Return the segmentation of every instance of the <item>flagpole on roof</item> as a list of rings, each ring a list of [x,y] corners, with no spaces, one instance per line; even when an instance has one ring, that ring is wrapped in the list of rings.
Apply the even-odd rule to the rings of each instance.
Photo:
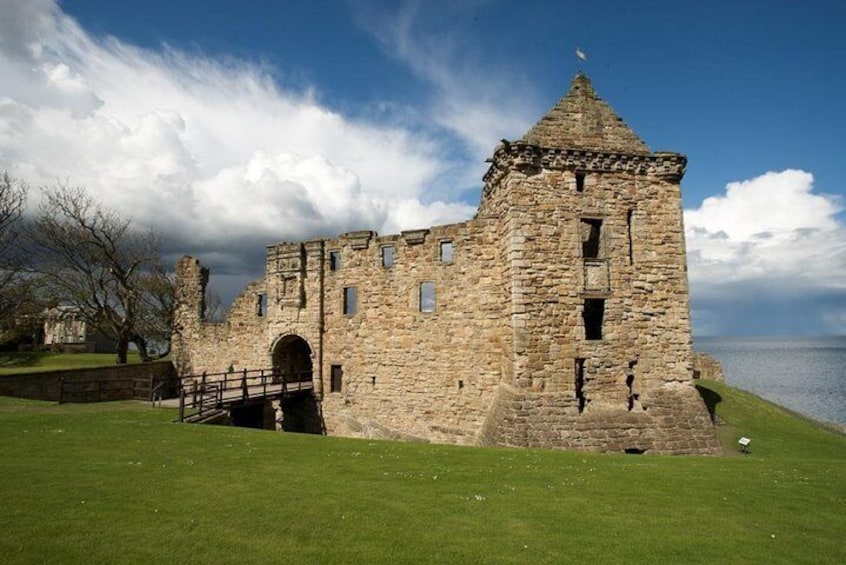
[[[585,52],[583,51],[577,46],[575,50],[575,54],[577,58],[579,61],[579,71],[581,74],[582,70],[582,63],[585,63],[588,59],[588,58]]]

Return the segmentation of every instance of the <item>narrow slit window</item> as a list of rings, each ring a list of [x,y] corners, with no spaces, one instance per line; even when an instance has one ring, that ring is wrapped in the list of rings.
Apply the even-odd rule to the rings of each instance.
[[[583,317],[585,332],[585,338],[588,340],[602,340],[602,335],[603,324],[605,305],[605,299],[585,299],[583,313]]]
[[[454,250],[452,241],[442,241],[440,244],[440,257],[442,263],[453,263],[453,254]]]
[[[601,257],[601,237],[602,219],[586,219],[582,218],[580,225],[580,232],[582,244],[582,256],[586,259],[595,259]]]
[[[346,315],[351,316],[357,313],[357,287],[345,287],[343,290],[343,313]]]
[[[381,248],[381,263],[382,267],[386,268],[390,268],[393,266],[394,256],[394,245],[387,245],[382,247]]]
[[[341,266],[341,254],[339,250],[329,251],[329,271],[336,271],[340,270]]]
[[[628,245],[629,264],[632,265],[634,264],[633,249],[633,220],[634,210],[629,209],[627,213],[627,223]]]
[[[341,365],[331,365],[330,376],[330,392],[334,393],[341,392],[342,388],[343,369]]]
[[[632,411],[635,407],[636,403],[639,399],[639,393],[637,392],[636,373],[637,360],[629,362],[626,374],[626,385],[628,389],[627,403],[628,411]]]
[[[581,358],[574,359],[574,383],[575,397],[578,403],[578,409],[579,413],[582,413],[586,404],[586,398],[584,392],[584,371],[585,359]]]
[[[419,297],[419,308],[420,312],[434,312],[436,303],[435,294],[435,282],[424,282],[420,284]]]
[[[262,317],[266,316],[267,312],[267,294],[261,293],[257,295],[256,302],[256,314],[258,317]]]
[[[580,172],[575,172],[576,192],[583,192],[585,184],[585,174]]]

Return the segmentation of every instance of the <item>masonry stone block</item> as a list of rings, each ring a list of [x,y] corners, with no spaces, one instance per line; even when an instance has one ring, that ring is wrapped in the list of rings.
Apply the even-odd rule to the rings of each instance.
[[[267,247],[267,274],[244,289],[223,323],[205,321],[203,299],[208,273],[194,257],[179,261],[174,359],[183,374],[297,364],[310,370],[326,434],[468,444],[665,453],[720,453],[707,409],[692,384],[693,360],[680,185],[687,159],[677,153],[654,153],[596,94],[587,76],[578,74],[566,95],[522,139],[502,142],[492,153],[476,217],[463,223],[410,230],[384,237],[372,231],[349,232],[337,238],[281,243]]]

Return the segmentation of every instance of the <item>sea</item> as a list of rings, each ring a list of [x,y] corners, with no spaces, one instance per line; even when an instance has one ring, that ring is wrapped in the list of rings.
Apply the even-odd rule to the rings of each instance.
[[[825,337],[694,337],[694,349],[711,355],[721,363],[727,384],[753,393],[770,401],[817,420],[846,424],[846,336],[829,336]]]

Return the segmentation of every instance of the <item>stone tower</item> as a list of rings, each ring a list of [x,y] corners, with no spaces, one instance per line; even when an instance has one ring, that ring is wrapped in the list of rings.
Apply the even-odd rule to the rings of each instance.
[[[514,379],[500,391],[503,398],[489,416],[485,431],[488,442],[518,445],[546,445],[634,451],[707,452],[717,449],[708,417],[692,384],[692,346],[680,184],[687,163],[683,154],[651,152],[645,143],[598,97],[586,75],[576,75],[567,94],[519,140],[498,146],[488,171],[479,214],[507,217],[504,242],[509,273]]]
[[[287,363],[311,369],[325,432],[340,435],[399,438],[460,443],[663,453],[715,453],[719,450],[709,415],[692,382],[692,348],[680,189],[686,158],[676,153],[653,153],[595,92],[586,75],[578,74],[563,99],[519,140],[502,142],[493,153],[477,216],[466,222],[381,236],[371,231],[351,232],[338,238],[282,243],[268,247],[266,277],[249,285],[235,303],[226,323],[213,324],[197,319],[197,304],[180,305],[175,353],[183,371],[222,371],[226,366],[256,368]],[[181,261],[183,300],[198,301],[205,275],[193,258]]]

